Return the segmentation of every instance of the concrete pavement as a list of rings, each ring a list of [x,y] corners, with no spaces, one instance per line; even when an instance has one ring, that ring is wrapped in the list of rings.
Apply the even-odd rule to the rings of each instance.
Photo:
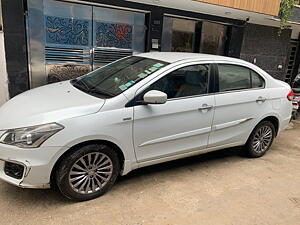
[[[35,190],[21,189],[0,181],[0,225],[14,224],[31,225],[53,224],[58,225],[96,224],[115,225],[182,225],[208,224],[236,225],[253,224],[276,225],[300,225],[300,123],[296,122],[293,129],[284,131],[275,141],[270,151],[263,158],[251,159],[243,157],[238,149],[231,149],[162,164],[137,170],[124,177],[120,178],[112,190],[102,197],[92,201],[79,203],[73,203],[63,198],[57,191],[49,190]]]

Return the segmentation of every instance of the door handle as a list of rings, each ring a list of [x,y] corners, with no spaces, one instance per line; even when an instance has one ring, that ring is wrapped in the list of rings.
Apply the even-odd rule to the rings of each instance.
[[[210,110],[214,107],[212,105],[204,104],[199,108],[198,109],[199,111],[206,110]]]
[[[259,98],[255,101],[258,103],[264,103],[266,100],[266,98],[264,98],[262,96],[258,97]]]

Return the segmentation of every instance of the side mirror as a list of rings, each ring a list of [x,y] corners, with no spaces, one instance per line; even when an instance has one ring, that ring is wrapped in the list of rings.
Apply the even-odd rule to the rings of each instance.
[[[143,98],[145,103],[152,104],[162,104],[166,103],[167,99],[167,94],[163,92],[155,90],[151,90],[144,94]]]

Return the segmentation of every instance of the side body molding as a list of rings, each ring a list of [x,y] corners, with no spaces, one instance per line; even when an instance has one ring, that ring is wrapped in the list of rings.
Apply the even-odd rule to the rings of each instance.
[[[244,123],[253,119],[254,118],[244,118],[246,119],[242,119],[238,120],[225,123],[212,126],[212,131],[220,130],[223,129],[238,125]]]
[[[202,134],[209,133],[211,131],[211,127],[207,127],[205,128],[199,129],[187,132],[185,132],[177,134],[164,137],[151,140],[143,143],[138,146],[140,147],[148,145],[155,144],[163,142],[171,141],[182,138],[185,138]]]

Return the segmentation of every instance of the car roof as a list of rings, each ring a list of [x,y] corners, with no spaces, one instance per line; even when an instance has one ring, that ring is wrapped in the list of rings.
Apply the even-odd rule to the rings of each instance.
[[[235,62],[241,62],[245,63],[245,61],[243,60],[238,59],[229,57],[215,55],[196,53],[195,53],[175,52],[150,52],[146,53],[143,53],[135,55],[137,56],[154,59],[159,60],[170,63],[172,63],[183,60],[197,60],[201,61],[206,60],[210,61],[211,60],[217,60]]]

